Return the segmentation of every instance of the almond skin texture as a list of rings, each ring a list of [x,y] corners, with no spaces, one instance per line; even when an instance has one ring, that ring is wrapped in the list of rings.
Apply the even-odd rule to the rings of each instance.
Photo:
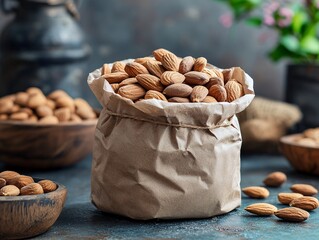
[[[225,88],[227,93],[227,101],[230,102],[231,102],[239,98],[244,95],[244,93],[242,85],[236,81],[232,80],[230,80],[225,84]]]
[[[120,88],[119,87],[118,94],[121,95],[123,97],[130,99],[134,101],[139,99],[143,97],[144,97],[145,93],[146,93],[144,89],[144,88],[137,84],[131,84],[129,85],[124,86]]]
[[[125,72],[124,67],[125,69],[125,64],[123,62],[117,61],[118,62],[114,62],[111,70],[111,73],[121,72]]]
[[[2,178],[0,178],[0,188],[4,187],[6,184],[6,180]]]
[[[263,181],[264,184],[269,187],[280,187],[285,181],[286,183],[287,178],[286,174],[285,174],[281,172],[272,172],[274,173],[270,173]]]
[[[213,85],[209,90],[209,95],[213,97],[219,102],[225,102],[227,98],[227,93],[224,87],[219,85]]]
[[[224,83],[222,79],[218,77],[213,77],[209,79],[209,82],[205,85],[209,90],[211,86],[216,85],[224,86]]]
[[[169,98],[168,101],[168,102],[177,103],[188,103],[191,101],[187,98],[179,97],[171,97],[173,98]]]
[[[57,184],[50,180],[42,180],[37,183],[40,184],[45,194],[46,193],[51,192],[56,190],[58,186],[57,185]]]
[[[318,190],[311,185],[305,184],[295,184],[291,186],[290,189],[294,192],[302,194],[305,196],[312,196],[318,193]]]
[[[0,178],[2,178],[6,180],[7,181],[8,181],[20,175],[20,174],[14,171],[4,171],[0,173]]]
[[[196,59],[194,63],[193,69],[194,71],[198,71],[200,72],[205,68],[207,63],[207,59],[203,57],[200,57]]]
[[[23,175],[20,175],[7,181],[7,184],[10,185],[14,185],[19,188],[21,189],[23,187],[31,183],[34,183],[34,181],[32,177]]]
[[[102,75],[106,74],[111,73],[111,70],[108,64],[104,64],[102,67],[101,74],[102,72]]]
[[[7,185],[3,187],[0,190],[0,196],[18,196],[20,193],[20,189],[17,187],[13,185]]]
[[[191,92],[190,98],[192,102],[202,102],[208,94],[208,89],[206,87],[202,86],[195,86],[193,89],[192,94]]]
[[[58,124],[59,122],[58,118],[54,116],[46,116],[48,117],[41,118],[39,121],[39,123],[44,124]]]
[[[32,195],[43,194],[44,192],[41,185],[37,183],[32,183],[27,185],[23,187],[22,187],[20,191],[21,195]]]
[[[132,63],[127,63],[124,69],[125,71],[129,76],[130,77],[134,77],[140,74],[147,74],[149,73],[147,69],[142,65],[136,62],[130,62]]]
[[[164,55],[163,54],[161,62],[164,68],[169,71],[178,71],[179,67],[180,61],[176,55],[172,53],[168,53]]]
[[[115,72],[113,73],[106,74],[101,76],[106,79],[110,84],[115,83],[119,83],[125,79],[126,79],[130,76],[125,72]]]
[[[309,211],[313,210],[317,208],[318,208],[319,204],[318,199],[314,197],[306,196],[305,196],[292,200],[290,204],[289,204],[291,207],[295,207],[303,209]]]
[[[156,99],[164,101],[167,101],[166,97],[160,92],[158,91],[152,90],[148,90],[150,91],[147,91],[144,98],[147,99]]]
[[[208,82],[210,78],[209,75],[206,74],[201,72],[192,71],[185,74],[185,82],[186,84],[195,85],[204,85]]]
[[[170,85],[164,89],[163,93],[168,96],[173,97],[187,97],[191,94],[193,89],[188,85],[180,83],[178,83]]]
[[[303,197],[303,195],[299,193],[279,193],[278,196],[278,201],[283,204],[289,205],[291,201],[298,198]]]
[[[274,206],[270,204],[266,203],[254,203],[256,204],[252,204],[246,207],[245,210],[251,213],[261,216],[269,216],[275,214],[273,213],[277,211],[277,208]]]
[[[204,68],[202,71],[204,73],[210,76],[210,78],[217,77],[219,76],[214,72],[216,71],[213,71],[213,69]]]
[[[206,96],[203,100],[203,102],[208,103],[214,103],[218,102],[214,97],[210,96]]]
[[[146,67],[150,73],[160,78],[163,73],[165,72],[165,68],[162,66],[161,62],[153,60],[149,60],[151,61],[147,61],[145,65],[146,65]]]
[[[171,52],[165,49],[161,48],[160,48],[158,49],[157,49],[153,51],[153,55],[156,60],[161,62],[162,61],[162,57],[166,54],[171,53]]]
[[[148,61],[152,61],[155,60],[151,57],[144,57],[140,58],[137,58],[133,61],[136,62],[142,65],[147,68],[146,64]]]
[[[161,76],[160,80],[162,84],[166,86],[176,83],[183,83],[185,79],[185,76],[177,72],[171,71],[165,71]]]
[[[135,78],[128,78],[124,80],[120,83],[119,82],[119,87],[125,86],[126,85],[138,83],[137,79]]]
[[[186,73],[192,71],[193,67],[195,62],[193,57],[189,56],[185,57],[184,57],[180,63],[179,67],[179,71],[181,74],[185,74]]]
[[[160,81],[161,80],[157,77],[149,74],[140,74],[136,76],[136,78],[139,84],[147,90],[153,90],[161,92],[163,91],[164,87]]]
[[[288,207],[290,208],[285,208],[281,209],[274,213],[276,217],[280,218],[286,221],[297,222],[301,222],[306,220],[309,218],[310,214],[306,211],[299,208],[293,207]]]
[[[257,186],[251,186],[249,187],[243,188],[242,190],[244,193],[245,194],[250,197],[253,198],[261,199],[266,198],[269,196],[269,192],[266,188]]]

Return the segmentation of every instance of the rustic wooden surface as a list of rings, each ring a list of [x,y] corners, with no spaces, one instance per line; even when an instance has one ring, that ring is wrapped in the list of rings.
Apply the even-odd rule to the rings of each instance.
[[[63,185],[60,185],[56,191],[45,194],[25,196],[0,197],[0,239],[18,239],[35,236],[45,232],[55,223],[61,212],[66,199],[67,191]],[[36,181],[41,179],[35,179]]]
[[[90,202],[90,183],[91,157],[71,167],[54,171],[31,172],[27,171],[22,173],[54,180],[63,184],[68,188],[68,198],[65,206],[57,221],[49,231],[35,238],[40,240],[45,239],[71,240],[84,239],[88,240],[103,239],[181,239],[232,239],[236,240],[259,239],[293,239],[314,240],[319,239],[319,215],[318,210],[312,211],[309,219],[302,223],[286,223],[274,217],[257,217],[248,213],[243,209],[248,205],[257,202],[266,202],[274,204],[279,208],[285,207],[277,202],[277,196],[279,192],[289,191],[290,185],[296,183],[309,183],[319,188],[319,177],[297,173],[283,157],[266,155],[262,156],[242,156],[242,178],[241,187],[253,185],[261,185],[264,178],[271,171],[284,171],[288,176],[288,182],[278,189],[270,189],[270,197],[265,200],[253,200],[243,196],[242,201],[242,206],[228,214],[212,218],[198,220],[158,221],[134,221],[126,218],[99,212]],[[4,170],[4,166],[0,164],[0,170]]]
[[[16,122],[0,122],[0,161],[25,168],[40,169],[49,169],[68,166],[83,159],[92,151],[95,127],[97,120],[91,120],[80,123],[68,123],[53,125],[28,124]]]

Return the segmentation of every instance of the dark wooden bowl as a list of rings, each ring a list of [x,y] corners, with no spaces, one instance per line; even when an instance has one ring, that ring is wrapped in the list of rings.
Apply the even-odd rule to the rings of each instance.
[[[79,123],[42,124],[16,122],[8,121],[0,122],[0,161],[12,165],[25,168],[34,169],[50,169],[68,166],[77,162],[84,158],[91,152],[93,147],[94,133],[97,121],[96,119]]]
[[[67,193],[67,189],[62,185],[57,183],[58,189],[52,192],[38,195],[22,196],[0,197],[0,239],[16,239],[29,238],[46,232],[55,222],[58,218],[61,212],[65,202]],[[36,182],[42,179],[35,179]]]
[[[297,143],[296,140],[301,138],[303,134],[294,134],[292,135],[285,136],[280,139],[280,150],[285,156],[293,167],[297,170],[301,172],[310,174],[319,175],[319,147],[314,147],[302,145]]]

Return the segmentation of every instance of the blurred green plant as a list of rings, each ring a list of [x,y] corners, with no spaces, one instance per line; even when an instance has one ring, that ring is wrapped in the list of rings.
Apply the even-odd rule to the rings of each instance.
[[[232,12],[232,16],[235,21],[245,21],[247,24],[258,27],[265,26],[278,32],[278,36],[277,43],[270,52],[269,56],[273,61],[277,61],[283,58],[287,58],[294,62],[303,62],[319,63],[319,41],[318,37],[319,33],[319,0],[280,0],[276,1],[272,0],[216,0],[228,5]],[[221,16],[221,21],[226,27],[230,27],[232,20],[227,15]]]

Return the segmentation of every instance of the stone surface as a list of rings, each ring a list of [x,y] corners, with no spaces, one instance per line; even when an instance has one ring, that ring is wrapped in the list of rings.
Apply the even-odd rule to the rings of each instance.
[[[291,184],[298,183],[308,183],[313,185],[318,188],[319,184],[318,177],[300,174],[294,171],[283,157],[266,156],[246,156],[242,157],[242,187],[253,185],[262,185],[262,181],[267,174],[273,171],[281,171],[286,173],[288,177],[288,181],[280,188],[269,188],[270,192],[270,198],[263,200],[256,200],[243,196],[242,201],[242,206],[228,214],[208,219],[194,220],[178,220],[162,221],[158,220],[150,221],[136,221],[121,217],[100,212],[90,203],[90,177],[91,157],[73,167],[54,171],[40,172],[33,172],[16,169],[25,174],[29,174],[35,177],[47,178],[62,183],[68,188],[69,192],[67,202],[59,218],[53,227],[46,233],[35,238],[36,239],[93,239],[190,239],[282,239],[286,238],[293,239],[318,239],[319,215],[317,210],[310,212],[311,216],[306,222],[300,223],[287,223],[280,220],[275,217],[257,217],[243,210],[245,207],[256,202],[267,202],[273,204],[279,208],[285,207],[277,202],[277,193],[285,191],[290,192],[289,188]],[[0,171],[6,169],[6,166],[0,165]]]

